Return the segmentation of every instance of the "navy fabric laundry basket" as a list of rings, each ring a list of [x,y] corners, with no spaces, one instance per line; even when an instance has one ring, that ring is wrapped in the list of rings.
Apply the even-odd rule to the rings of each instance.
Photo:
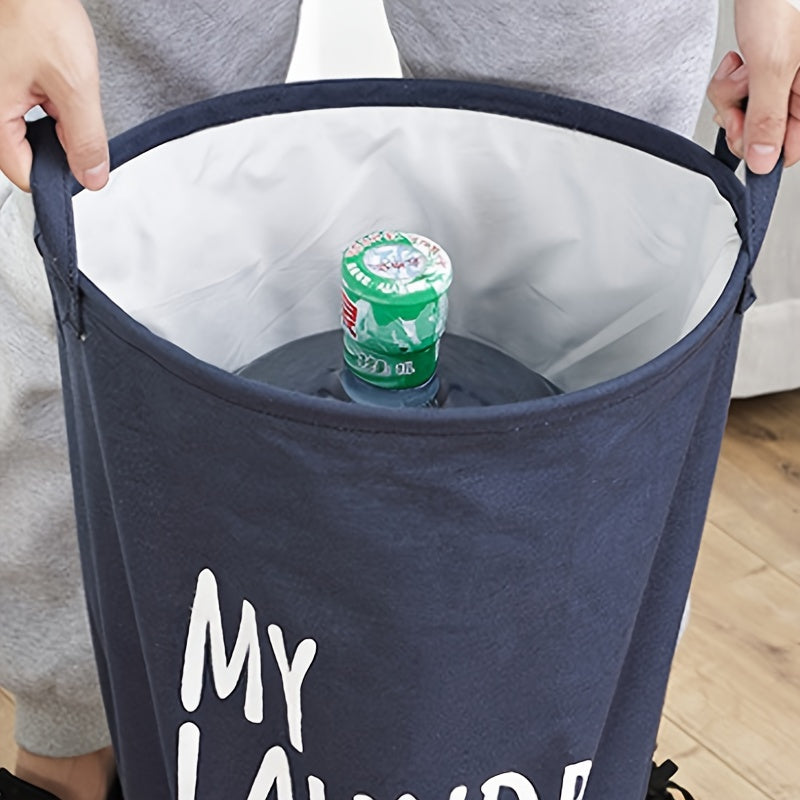
[[[748,278],[766,229],[781,170],[739,181],[730,162],[664,130],[594,106],[522,90],[456,82],[373,80],[269,86],[200,103],[139,126],[112,141],[111,184],[99,194],[82,191],[71,179],[49,119],[31,125],[38,246],[44,257],[57,314],[79,534],[91,623],[122,783],[127,800],[333,799],[643,800],[672,656],[694,566],[726,414],[742,313],[753,297]],[[567,391],[556,397],[491,408],[385,411],[290,393],[233,375],[235,368],[293,338],[337,327],[338,258],[349,241],[379,228],[412,230],[442,243],[455,264],[449,330],[489,342],[543,373]]]

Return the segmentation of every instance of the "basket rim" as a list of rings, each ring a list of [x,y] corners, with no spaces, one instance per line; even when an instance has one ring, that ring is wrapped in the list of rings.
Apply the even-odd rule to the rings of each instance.
[[[728,165],[691,140],[642,120],[586,102],[513,87],[464,81],[381,78],[325,80],[257,87],[215,97],[167,113],[129,129],[110,141],[112,170],[151,149],[194,132],[255,117],[330,108],[410,106],[484,112],[567,128],[634,148],[708,177],[735,212],[740,228],[745,212],[745,187]],[[705,343],[728,316],[734,314],[751,265],[744,241],[727,283],[709,312],[694,329],[650,361],[617,377],[561,395],[498,406],[422,411],[418,409],[384,410],[307,396],[247,380],[207,363],[148,330],[119,307],[83,274],[77,274],[77,285],[82,296],[83,313],[137,349],[147,354],[175,377],[236,405],[275,416],[324,427],[393,433],[476,433],[476,427],[485,430],[512,430],[587,413],[634,397],[670,374]],[[74,197],[83,189],[75,180],[69,190]]]

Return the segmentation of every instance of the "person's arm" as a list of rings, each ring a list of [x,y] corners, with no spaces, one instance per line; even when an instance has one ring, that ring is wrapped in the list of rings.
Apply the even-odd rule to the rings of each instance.
[[[57,121],[57,131],[74,175],[88,189],[100,189],[108,180],[108,144],[101,111],[96,43],[90,22],[79,0],[0,0],[0,171],[22,189],[29,190],[32,154],[25,136],[25,114],[38,104]]]
[[[732,51],[725,56],[709,85],[708,96],[716,110],[716,121],[725,129],[729,147],[737,155],[745,159],[755,173],[768,173],[775,165],[783,148],[786,167],[800,161],[800,10],[795,0],[735,0],[735,21],[737,40],[742,56]],[[741,105],[747,97],[746,111]]]

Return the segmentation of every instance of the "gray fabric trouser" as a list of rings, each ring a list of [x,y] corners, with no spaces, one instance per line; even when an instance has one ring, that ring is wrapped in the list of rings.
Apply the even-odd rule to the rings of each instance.
[[[32,216],[29,197],[0,182],[0,488],[0,684],[16,695],[18,743],[35,753],[60,756],[92,751],[108,743],[84,607],[71,501],[51,300],[30,235]],[[384,0],[405,70],[409,76],[468,78],[529,86],[606,105],[691,136],[710,71],[717,19],[716,0],[588,0],[579,4],[558,0],[439,0]],[[294,43],[300,0],[239,0],[234,4],[212,0],[176,4],[153,0],[84,0],[96,30],[100,54],[104,111],[110,136],[170,108],[227,91],[285,80]]]

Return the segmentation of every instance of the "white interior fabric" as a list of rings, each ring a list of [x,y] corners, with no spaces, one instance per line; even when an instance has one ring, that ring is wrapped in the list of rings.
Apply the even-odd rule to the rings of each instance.
[[[377,229],[398,229],[427,235],[447,249],[455,266],[447,330],[493,344],[570,391],[619,375],[647,362],[688,333],[708,312],[727,282],[740,247],[734,211],[709,178],[606,139],[548,125],[485,113],[453,109],[364,107],[304,111],[250,119],[204,130],[162,145],[117,168],[103,193],[81,192],[74,200],[79,267],[106,295],[140,323],[199,358],[230,371],[294,338],[339,327],[340,254],[353,239]]]

